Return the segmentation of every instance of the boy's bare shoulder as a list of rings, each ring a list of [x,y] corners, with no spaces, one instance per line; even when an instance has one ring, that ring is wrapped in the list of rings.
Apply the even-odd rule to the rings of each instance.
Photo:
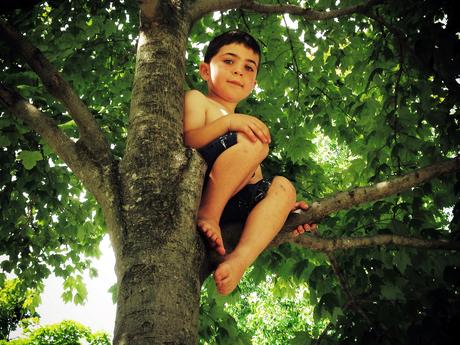
[[[207,101],[207,97],[201,92],[197,90],[193,89],[194,90],[190,90],[186,91],[185,95],[186,99],[192,100],[203,101]]]
[[[197,90],[190,90],[185,92],[185,115],[192,112],[196,117],[197,113],[207,114],[211,107],[211,103],[208,97],[201,92]]]

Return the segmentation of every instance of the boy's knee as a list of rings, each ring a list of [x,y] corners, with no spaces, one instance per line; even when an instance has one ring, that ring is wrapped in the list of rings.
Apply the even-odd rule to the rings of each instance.
[[[268,156],[269,150],[269,145],[267,143],[263,143],[258,140],[259,145],[260,143],[259,152],[259,153],[263,160],[264,159]]]
[[[238,144],[239,144],[246,147],[248,152],[250,152],[256,155],[260,160],[260,161],[264,160],[267,156],[269,152],[269,145],[258,140],[254,142],[250,140],[247,136],[241,133],[238,133],[237,136],[238,140]]]
[[[285,194],[288,201],[293,203],[294,204],[296,200],[296,191],[294,185],[286,178],[282,176],[275,176],[273,180],[272,185],[280,187],[284,194]]]

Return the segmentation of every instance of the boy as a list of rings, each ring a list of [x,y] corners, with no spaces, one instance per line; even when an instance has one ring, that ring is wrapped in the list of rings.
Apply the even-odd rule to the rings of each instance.
[[[197,223],[199,228],[207,238],[210,244],[224,258],[213,274],[219,293],[226,295],[235,289],[244,272],[278,233],[290,212],[295,208],[308,208],[304,202],[296,203],[296,192],[292,184],[284,177],[277,176],[271,181],[263,179],[260,164],[268,154],[270,139],[270,134],[266,125],[254,116],[234,113],[239,102],[249,96],[256,84],[256,77],[260,62],[260,49],[256,40],[248,34],[240,31],[231,31],[219,35],[210,42],[205,55],[204,62],[200,64],[199,71],[202,78],[207,82],[208,92],[206,96],[196,90],[188,91],[185,96],[184,113],[184,144],[199,150],[208,165],[207,177],[199,210]],[[247,219],[239,243],[233,252],[227,255],[222,238],[219,223]],[[293,231],[294,235],[313,230],[314,226],[304,225]]]

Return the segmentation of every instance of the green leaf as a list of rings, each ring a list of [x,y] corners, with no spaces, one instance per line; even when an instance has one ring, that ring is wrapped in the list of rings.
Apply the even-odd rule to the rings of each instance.
[[[385,284],[381,287],[381,293],[384,298],[388,300],[403,300],[405,299],[403,294],[399,287],[394,285],[390,285],[389,283]]]
[[[295,336],[291,341],[290,344],[293,345],[310,345],[312,340],[308,332],[297,332],[296,331]]]
[[[38,151],[32,151],[24,150],[19,153],[17,157],[22,163],[27,170],[31,170],[34,166],[35,167],[37,162],[43,159],[43,158],[42,154]]]
[[[6,136],[2,136],[4,135],[0,136],[0,146],[3,147],[9,146],[11,144],[11,140]]]
[[[401,273],[404,274],[406,270],[407,267],[411,264],[411,260],[410,257],[404,249],[399,249],[395,254],[393,261],[396,266]]]
[[[115,305],[116,304],[118,297],[118,285],[119,284],[115,283],[108,289],[108,291],[111,295],[112,297],[112,301]]]

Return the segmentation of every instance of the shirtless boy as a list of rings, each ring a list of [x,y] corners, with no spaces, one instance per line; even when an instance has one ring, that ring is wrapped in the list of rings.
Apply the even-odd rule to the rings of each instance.
[[[224,258],[213,274],[219,293],[226,295],[235,289],[244,272],[272,240],[282,227],[289,213],[296,208],[307,208],[305,202],[296,203],[296,191],[290,181],[278,175],[271,181],[263,178],[260,164],[268,154],[270,139],[269,128],[255,116],[235,113],[235,109],[238,103],[249,96],[256,84],[256,78],[260,61],[260,49],[256,40],[248,34],[240,31],[231,31],[218,36],[211,41],[206,52],[204,62],[200,63],[199,71],[208,88],[207,96],[196,90],[188,91],[185,96],[184,115],[184,142],[187,146],[198,149],[207,163],[208,171],[202,198],[198,213],[197,225],[214,249]],[[221,234],[220,222],[246,220],[241,238],[236,248],[230,254],[226,253]],[[313,230],[315,226],[306,224],[294,230],[294,235]]]

